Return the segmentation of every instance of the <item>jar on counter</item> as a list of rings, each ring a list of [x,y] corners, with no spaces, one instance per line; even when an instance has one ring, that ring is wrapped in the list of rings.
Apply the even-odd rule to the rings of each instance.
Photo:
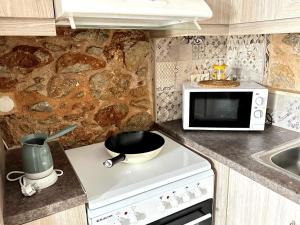
[[[213,65],[213,70],[210,77],[211,80],[227,80],[226,69],[227,65],[226,64],[216,65],[217,64]]]

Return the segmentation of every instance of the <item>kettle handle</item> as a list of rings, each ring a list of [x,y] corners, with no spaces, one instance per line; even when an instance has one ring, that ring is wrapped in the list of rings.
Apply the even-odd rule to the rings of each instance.
[[[77,126],[78,125],[72,125],[70,126],[69,126],[58,132],[48,137],[45,141],[46,142],[48,142],[60,137],[74,130]]]

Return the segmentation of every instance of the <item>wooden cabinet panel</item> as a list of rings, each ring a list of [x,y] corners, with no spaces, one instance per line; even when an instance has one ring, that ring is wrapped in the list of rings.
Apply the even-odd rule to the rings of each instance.
[[[226,220],[227,215],[227,201],[228,185],[229,171],[229,167],[226,166],[216,161],[213,161],[213,166],[215,174],[215,186],[214,207],[214,225],[224,225]]]
[[[231,7],[230,24],[246,23],[275,20],[285,19],[292,18],[300,18],[300,0],[259,0],[255,1],[251,0],[231,0]]]
[[[279,2],[277,11],[276,15],[276,19],[292,18],[299,17],[300,17],[300,0],[280,0]]]
[[[80,205],[80,206],[63,211],[47,217],[24,224],[25,225],[87,225],[87,222],[85,210],[85,205]]]
[[[257,1],[249,0],[231,0],[231,7],[230,24],[243,23],[255,22],[260,21],[273,20],[276,18],[276,14],[278,6],[278,1],[282,1],[280,0],[255,0]]]
[[[213,12],[213,17],[210,19],[205,21],[201,21],[201,24],[229,24],[230,13],[231,7],[231,2],[227,0],[206,0],[207,4],[209,5]]]
[[[293,221],[297,224],[300,224],[299,211],[300,213],[300,206],[293,202],[257,183],[233,170],[230,168],[229,177],[229,181],[227,213],[227,221],[226,225],[241,225],[239,224],[248,225],[290,225]]]
[[[53,19],[31,19],[11,18],[0,18],[0,36],[54,36],[56,35],[56,31],[55,20]]]
[[[54,18],[53,0],[0,0],[0,17],[13,17],[20,18],[18,17],[31,18]]]

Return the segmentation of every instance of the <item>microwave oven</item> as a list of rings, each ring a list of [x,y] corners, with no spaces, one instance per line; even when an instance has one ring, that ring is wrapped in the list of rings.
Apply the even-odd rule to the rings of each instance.
[[[214,88],[202,87],[195,83],[183,83],[183,102],[182,106],[183,108],[182,113],[183,129],[188,130],[230,130],[249,131],[264,130],[268,95],[268,89],[252,81],[242,81],[238,87],[224,88]]]

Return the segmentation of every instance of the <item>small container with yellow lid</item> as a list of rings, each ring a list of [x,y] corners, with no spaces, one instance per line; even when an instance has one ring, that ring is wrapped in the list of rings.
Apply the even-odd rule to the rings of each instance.
[[[213,65],[213,72],[211,74],[210,79],[213,80],[225,80],[227,79],[226,70],[227,65],[226,64],[216,65],[217,64]]]

